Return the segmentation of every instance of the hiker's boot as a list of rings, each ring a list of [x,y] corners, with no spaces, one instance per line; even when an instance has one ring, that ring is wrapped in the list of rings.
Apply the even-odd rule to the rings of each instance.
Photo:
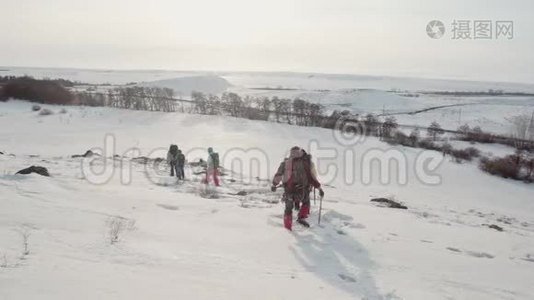
[[[292,215],[289,215],[285,214],[284,217],[284,227],[289,230],[291,231],[292,229]]]
[[[306,203],[301,206],[299,211],[298,214],[298,219],[303,219],[307,218],[310,212],[310,204],[308,203]]]

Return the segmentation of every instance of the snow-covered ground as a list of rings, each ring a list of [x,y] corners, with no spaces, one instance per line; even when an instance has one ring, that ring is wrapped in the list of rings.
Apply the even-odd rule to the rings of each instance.
[[[60,107],[48,106],[57,114],[40,117],[27,102],[9,101],[0,105],[0,165],[0,299],[334,299],[532,299],[534,295],[534,214],[534,186],[486,175],[473,163],[457,164],[446,159],[434,170],[424,175],[440,175],[440,183],[430,185],[417,171],[417,163],[425,153],[418,149],[387,145],[373,138],[347,145],[339,142],[342,138],[328,130],[230,118],[98,108],[67,107],[67,113],[59,114]],[[312,206],[311,229],[296,227],[292,233],[282,228],[283,207],[278,202],[281,192],[270,193],[268,181],[290,147],[295,145],[311,146],[326,194],[321,225],[317,225],[318,205]],[[212,145],[221,155],[223,167],[234,170],[228,173],[221,188],[204,188],[191,168],[186,169],[187,182],[180,183],[138,161],[132,161],[133,156],[163,156],[170,142],[185,150],[189,161],[205,157],[205,148]],[[93,161],[97,173],[103,165],[113,172],[104,184],[93,184],[82,170],[82,158],[71,158],[91,148],[103,148],[107,133],[114,137],[115,149],[105,155],[113,158]],[[407,182],[403,183],[398,174],[385,183],[379,181],[380,165],[364,160],[374,153],[405,159]],[[384,208],[369,202],[370,198],[393,196],[408,206],[407,210]],[[48,167],[52,177],[13,175],[30,164]],[[111,244],[109,235],[112,224],[123,224],[119,242]],[[337,155],[329,159],[319,150],[314,145],[323,150],[330,149]],[[233,162],[240,158],[246,170],[240,171]],[[23,255],[26,232],[29,253]],[[499,225],[504,231],[493,230],[490,225]],[[258,168],[250,157],[259,157]],[[245,196],[235,195],[240,191],[247,191]]]

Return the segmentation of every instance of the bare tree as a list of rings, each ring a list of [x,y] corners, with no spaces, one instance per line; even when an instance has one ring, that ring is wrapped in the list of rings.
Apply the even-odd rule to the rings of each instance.
[[[392,133],[396,128],[397,130],[398,124],[396,119],[394,116],[390,116],[386,118],[386,119],[382,125],[381,132],[382,130],[382,132],[381,136],[386,139],[390,138]]]
[[[534,140],[534,112],[530,115],[526,114],[515,116],[509,119],[512,125],[512,136],[520,139],[529,140]]]
[[[443,135],[444,133],[444,131],[439,124],[435,121],[433,121],[427,130],[427,132],[428,136],[432,137],[433,140],[436,141],[438,136]]]
[[[201,114],[207,114],[208,112],[208,100],[205,94],[204,94],[200,92],[194,92],[196,91],[192,92],[192,100],[194,104],[195,112]]]
[[[364,123],[365,129],[365,134],[368,135],[376,136],[378,134],[378,130],[380,125],[380,123],[377,117],[373,114],[367,114],[365,117]]]
[[[7,268],[8,266],[7,255],[4,253],[2,257],[2,261],[0,265],[0,268]]]
[[[420,138],[420,129],[417,127],[411,131],[411,132],[408,138],[412,147],[415,147]]]

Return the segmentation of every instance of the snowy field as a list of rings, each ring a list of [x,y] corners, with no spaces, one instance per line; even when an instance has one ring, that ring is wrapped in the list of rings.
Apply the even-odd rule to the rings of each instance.
[[[501,134],[509,134],[513,132],[510,119],[521,114],[531,115],[534,111],[534,96],[449,96],[430,94],[424,94],[431,92],[487,92],[491,90],[500,90],[508,92],[534,93],[534,84],[495,82],[482,82],[438,79],[406,78],[399,77],[300,73],[269,73],[166,71],[156,70],[134,71],[28,68],[19,68],[5,67],[0,69],[0,75],[29,75],[39,78],[62,78],[94,84],[124,84],[133,82],[143,85],[173,88],[177,97],[188,98],[193,90],[215,94],[219,94],[226,91],[235,92],[242,95],[252,95],[260,97],[272,97],[301,98],[309,101],[323,104],[328,112],[335,110],[345,110],[364,115],[368,113],[381,114],[394,114],[400,124],[428,127],[432,121],[437,121],[443,128],[453,130],[466,123],[472,127],[480,126],[483,130]],[[412,115],[407,113],[444,105],[455,105]],[[410,97],[405,94],[416,94],[418,97]]]
[[[390,146],[373,138],[345,146],[329,130],[222,117],[95,108],[68,107],[65,114],[58,113],[61,107],[44,105],[57,113],[40,117],[26,101],[0,102],[0,220],[0,299],[386,299],[534,299],[534,186],[486,175],[473,163],[457,164],[446,159],[429,174],[440,182],[431,184],[416,172],[416,163],[423,153],[418,149]],[[291,146],[298,145],[307,148],[318,144],[319,148],[332,150],[338,155],[328,160],[316,160],[325,193],[321,226],[317,224],[318,204],[312,206],[311,229],[297,227],[290,233],[282,227],[283,206],[278,201],[282,192],[270,193],[269,179]],[[221,154],[223,167],[230,169],[222,187],[205,189],[193,167],[186,169],[187,182],[180,183],[132,158],[140,156],[163,157],[170,142],[185,150],[190,163],[205,155],[205,149],[211,145]],[[91,183],[82,166],[83,159],[70,157],[93,148],[104,148],[106,134],[114,135],[115,145],[111,152],[102,151],[109,159],[95,159],[93,168],[113,171],[103,184]],[[379,180],[380,166],[364,161],[370,152],[402,154],[407,167],[405,173],[395,173],[386,184]],[[369,201],[373,197],[390,197],[407,205],[407,210],[380,207]],[[47,167],[52,177],[14,175],[18,170],[31,165]],[[253,163],[247,161],[246,150],[264,156],[256,170]],[[118,243],[109,243],[113,224],[122,224]],[[95,74],[73,73],[71,79],[86,80]],[[145,78],[157,80],[176,78],[176,74],[155,78],[151,72]],[[235,158],[243,159],[243,172],[233,165]],[[498,153],[504,149],[487,147],[482,151]],[[123,82],[147,80],[140,78],[123,78]],[[371,91],[385,97],[392,97],[390,93]],[[343,153],[352,153],[352,160],[343,157]],[[370,182],[366,182],[364,174],[371,174]],[[338,168],[338,173],[332,176],[332,168]],[[399,180],[406,173],[406,184]],[[118,75],[111,73],[104,81]]]

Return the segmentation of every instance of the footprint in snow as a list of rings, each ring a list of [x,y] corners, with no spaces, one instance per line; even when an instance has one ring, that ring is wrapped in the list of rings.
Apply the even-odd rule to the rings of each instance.
[[[338,219],[342,221],[352,221],[353,219],[353,217],[348,215],[343,214],[333,210],[330,210],[324,214],[324,219],[327,220],[331,220]]]
[[[496,256],[483,252],[471,251],[467,251],[463,252],[463,251],[457,248],[449,247],[445,248],[450,251],[460,253],[464,253],[467,255],[478,258],[487,258],[492,259]]]
[[[341,273],[339,273],[338,276],[343,280],[347,282],[349,282],[353,283],[357,282],[355,278]]]
[[[366,227],[365,225],[358,223],[354,224],[350,222],[344,222],[343,225],[349,227],[347,228],[361,229],[365,229]]]
[[[179,207],[178,206],[163,204],[157,204],[158,206],[168,210],[172,210],[174,211],[179,209]]]
[[[481,258],[487,258],[491,259],[495,257],[494,256],[490,254],[482,252],[471,251],[467,251],[466,254],[474,257]]]

